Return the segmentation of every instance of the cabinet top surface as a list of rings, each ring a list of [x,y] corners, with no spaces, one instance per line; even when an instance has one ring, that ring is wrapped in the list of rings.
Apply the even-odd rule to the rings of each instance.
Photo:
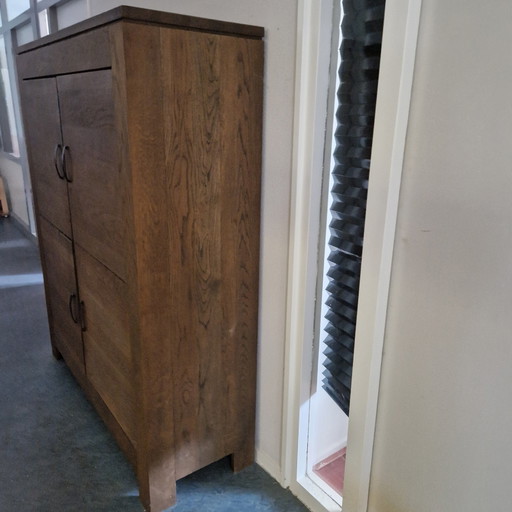
[[[260,38],[264,37],[264,29],[260,27],[196,17],[166,12],[127,6],[120,6],[115,8],[39,39],[21,46],[17,49],[17,53],[21,54],[52,43],[104,25],[119,21],[131,21],[139,23],[166,26],[189,30],[197,30],[245,37]]]

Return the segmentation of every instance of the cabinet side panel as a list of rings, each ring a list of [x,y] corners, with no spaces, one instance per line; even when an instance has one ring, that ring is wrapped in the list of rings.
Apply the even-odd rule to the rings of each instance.
[[[248,50],[253,45],[259,49],[262,42],[217,35],[162,29],[163,79],[167,170],[169,174],[170,262],[173,299],[172,322],[175,363],[175,436],[177,475],[181,477],[221,457],[246,448],[252,453],[254,440],[255,366],[259,239],[259,186],[261,139],[261,52]],[[259,70],[254,76],[253,65]]]
[[[222,168],[221,196],[222,216],[221,246],[222,262],[223,346],[225,379],[229,384],[229,398],[225,415],[226,449],[233,454],[232,463],[234,470],[239,470],[254,461],[256,389],[257,331],[258,321],[261,169],[262,137],[263,41],[231,38],[225,41],[226,48],[222,54],[221,105],[223,134],[221,142]]]
[[[119,107],[125,109],[126,119],[117,121],[127,126],[122,136],[129,153],[123,157],[131,171],[130,179],[131,211],[128,222],[134,244],[128,256],[131,261],[128,268],[131,301],[133,305],[131,320],[133,339],[133,356],[136,363],[137,409],[137,468],[141,500],[147,509],[162,510],[172,505],[175,500],[172,387],[173,358],[169,322],[171,304],[168,259],[168,228],[165,165],[163,148],[165,143],[163,130],[162,91],[160,80],[160,28],[130,23],[121,23],[114,32],[112,41],[117,51],[122,51],[122,57],[117,56],[113,72]]]
[[[166,116],[165,124],[171,237],[169,250],[173,299],[172,320],[174,356],[177,364],[174,382],[175,432],[175,446],[177,461],[177,475],[182,476],[224,455],[222,424],[222,414],[226,408],[224,383],[220,382],[222,362],[220,341],[222,329],[220,236],[220,114],[219,107],[220,97],[219,82],[220,68],[218,36],[175,30],[162,30],[164,109]]]

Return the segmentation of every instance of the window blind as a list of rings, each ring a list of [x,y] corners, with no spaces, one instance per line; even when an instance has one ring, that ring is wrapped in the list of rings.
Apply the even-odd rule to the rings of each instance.
[[[334,151],[334,167],[332,171],[332,181],[329,232],[329,239],[327,301],[325,351],[323,387],[345,413],[349,414],[356,321],[369,173],[383,27],[385,0],[344,0],[340,50],[339,85],[337,92],[338,105],[335,116]]]

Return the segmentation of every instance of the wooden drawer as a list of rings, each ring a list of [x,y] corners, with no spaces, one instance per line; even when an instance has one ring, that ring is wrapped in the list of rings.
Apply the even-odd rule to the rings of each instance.
[[[93,31],[82,33],[70,38],[61,40],[56,43],[38,48],[37,51],[29,51],[18,56],[17,63],[18,75],[24,79],[45,76],[73,73],[94,69],[107,68],[111,66],[110,40],[110,27],[101,27]]]

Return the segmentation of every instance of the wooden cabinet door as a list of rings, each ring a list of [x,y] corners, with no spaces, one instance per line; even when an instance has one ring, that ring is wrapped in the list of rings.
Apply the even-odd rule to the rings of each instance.
[[[43,216],[71,239],[71,229],[67,185],[62,172],[61,163],[61,134],[58,99],[55,78],[46,78],[45,79],[23,80],[20,85],[20,90],[24,107],[24,123],[32,181],[33,190],[38,213]]]
[[[126,279],[125,262],[126,258],[125,241],[126,208],[124,199],[125,182],[119,154],[119,147],[114,113],[113,86],[111,69],[60,76],[57,78],[63,137],[65,148],[66,171],[72,180],[69,186],[74,242],[86,250],[122,279]]]
[[[44,273],[51,335],[53,344],[64,357],[71,369],[75,372],[84,373],[84,359],[81,328],[79,320],[79,299],[77,293],[76,280],[72,246],[72,241],[44,219],[40,217],[39,222],[39,238],[42,248]]]
[[[85,330],[83,334],[87,377],[119,423],[131,441],[135,442],[134,397],[134,376],[129,327],[128,285],[79,246],[76,246],[75,258],[81,299],[84,303],[84,322]]]

